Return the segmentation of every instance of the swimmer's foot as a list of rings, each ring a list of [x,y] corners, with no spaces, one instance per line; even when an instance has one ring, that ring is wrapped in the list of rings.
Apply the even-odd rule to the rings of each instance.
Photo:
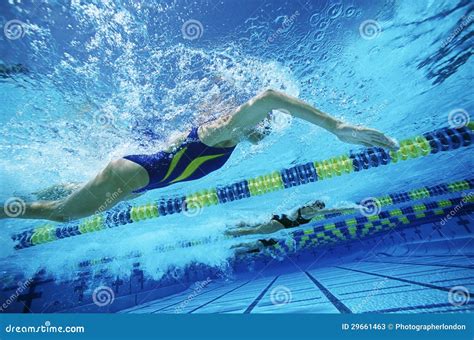
[[[356,144],[362,145],[368,147],[374,147],[374,146],[388,149],[392,150],[396,150],[400,147],[397,141],[385,135],[381,132],[374,129],[364,127],[360,126],[355,126],[346,124],[342,124],[338,126],[335,132],[336,136],[342,141],[347,143]]]

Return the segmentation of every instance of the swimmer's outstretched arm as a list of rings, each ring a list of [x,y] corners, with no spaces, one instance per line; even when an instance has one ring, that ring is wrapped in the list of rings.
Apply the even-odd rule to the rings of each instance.
[[[285,228],[282,224],[274,220],[272,220],[265,223],[260,224],[252,226],[248,226],[248,225],[237,228],[231,229],[226,231],[226,235],[237,237],[248,235],[263,234],[271,234]]]
[[[356,209],[353,207],[349,207],[345,208],[327,208],[320,210],[316,213],[313,215],[316,216],[325,214],[336,213],[347,213],[354,212]]]
[[[272,90],[267,90],[239,107],[233,114],[224,117],[208,124],[202,128],[202,135],[206,142],[216,144],[230,138],[238,140],[251,129],[266,118],[269,112],[273,110],[278,110],[287,113],[321,127],[336,135],[340,140],[345,142],[367,146],[377,146],[390,149],[395,149],[399,147],[396,142],[379,131],[365,127],[359,126],[353,126],[323,112],[303,101],[280,92]]]
[[[241,223],[235,228],[229,229],[224,233],[229,236],[238,237],[247,235],[264,234],[271,234],[286,228],[281,223],[275,220],[270,220],[270,221],[263,223],[255,225],[249,225],[245,223]],[[313,218],[320,215],[332,213],[336,213],[354,212],[355,209],[351,207],[346,208],[334,208],[322,209],[306,218]],[[292,220],[297,218],[297,215],[296,212],[291,215]]]
[[[255,253],[263,250],[263,248],[261,244],[260,245],[258,241],[252,241],[248,242],[245,242],[234,245],[230,248],[234,250],[235,256],[241,256],[246,255],[251,253]]]

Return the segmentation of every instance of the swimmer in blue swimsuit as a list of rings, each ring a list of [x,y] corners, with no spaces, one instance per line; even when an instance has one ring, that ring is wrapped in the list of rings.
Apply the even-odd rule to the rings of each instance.
[[[234,112],[194,128],[171,143],[170,148],[151,155],[130,155],[111,162],[94,178],[64,198],[48,201],[39,201],[27,203],[23,213],[16,218],[44,219],[58,221],[68,221],[92,215],[105,209],[109,209],[118,203],[149,190],[166,187],[177,183],[196,180],[210,174],[224,165],[239,142],[246,140],[256,143],[265,135],[257,132],[256,127],[264,121],[272,110],[278,110],[321,127],[336,135],[341,141],[366,146],[375,146],[395,150],[398,146],[395,141],[376,130],[360,126],[351,125],[329,115],[298,99],[274,90],[267,90],[234,110]],[[0,212],[0,218],[10,217],[3,208]]]
[[[175,183],[198,179],[222,167],[230,157],[235,148],[235,145],[225,146],[208,146],[201,141],[198,135],[198,127],[194,127],[181,144],[171,152],[161,151],[152,155],[133,155],[125,156],[124,159],[129,160],[141,166],[147,171],[149,184],[132,192],[139,193],[153,189],[166,187]]]

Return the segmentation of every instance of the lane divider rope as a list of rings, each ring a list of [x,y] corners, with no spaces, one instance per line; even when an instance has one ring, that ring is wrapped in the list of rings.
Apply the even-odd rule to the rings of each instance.
[[[288,238],[277,243],[269,247],[277,254],[287,254],[293,251],[307,247],[315,247],[332,243],[338,243],[356,239],[361,239],[373,234],[394,229],[400,227],[406,227],[415,225],[418,221],[423,220],[426,224],[427,219],[440,221],[451,212],[455,210],[458,216],[470,213],[474,210],[474,194],[454,198],[411,205],[381,212],[371,216],[360,216],[332,223],[320,224],[308,229],[292,232]]]
[[[224,186],[217,187],[189,194],[185,196],[165,199],[139,206],[132,206],[119,210],[115,209],[102,214],[87,218],[80,222],[72,222],[60,225],[48,224],[13,235],[12,239],[17,242],[14,249],[21,249],[66,238],[129,224],[162,216],[180,213],[194,209],[200,209],[210,206],[243,199],[326,179],[346,174],[417,158],[424,157],[431,154],[453,150],[471,145],[473,140],[474,123],[470,122],[467,126],[456,129],[450,128],[443,128],[404,140],[400,142],[400,149],[396,151],[389,151],[376,147],[366,148],[360,151],[322,161],[309,162]]]
[[[283,239],[273,246],[266,247],[275,252],[283,252],[287,253],[296,245],[297,249],[309,247],[315,247],[324,244],[347,241],[357,238],[361,239],[376,233],[395,228],[397,225],[412,226],[415,222],[419,223],[435,217],[439,220],[443,216],[448,214],[455,207],[462,204],[462,210],[457,209],[457,215],[460,216],[468,213],[474,209],[474,193],[452,198],[410,205],[386,211],[370,216],[357,215],[352,218],[330,223],[323,224],[311,222],[290,233],[289,238]],[[156,248],[156,253],[163,253],[179,249],[220,242],[229,238],[223,237],[209,237],[198,240],[185,241],[170,245],[163,245]],[[78,267],[82,268],[111,262],[115,260],[123,260],[142,257],[142,252],[135,252],[119,257],[105,257],[81,261]],[[275,238],[270,235],[261,234],[260,238]]]

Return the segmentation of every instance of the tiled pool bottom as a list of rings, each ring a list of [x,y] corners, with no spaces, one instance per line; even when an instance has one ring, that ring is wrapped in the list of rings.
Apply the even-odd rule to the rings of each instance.
[[[473,214],[454,217],[441,227],[438,223],[427,221],[418,225],[410,224],[370,238],[362,238],[338,244],[321,247],[310,247],[297,252],[279,256],[275,259],[263,253],[235,259],[230,270],[222,272],[220,268],[206,266],[199,263],[191,265],[182,276],[176,277],[169,275],[156,282],[147,276],[139,260],[132,265],[129,276],[118,277],[109,272],[110,261],[91,262],[86,260],[73,280],[57,282],[45,271],[39,272],[19,294],[17,282],[25,282],[21,277],[2,277],[0,281],[8,279],[8,283],[0,291],[0,300],[12,302],[4,312],[13,313],[186,313],[364,313],[368,312],[389,313],[405,313],[442,312],[463,313],[472,311],[474,298],[474,261]],[[108,304],[98,303],[93,299],[105,289],[109,294]],[[232,275],[228,281],[218,279]]]
[[[201,282],[178,294],[121,311],[123,313],[367,313],[415,313],[472,312],[474,308],[474,299],[464,296],[464,288],[472,293],[474,286],[474,255],[391,256],[381,254],[348,263],[335,264],[324,268],[315,268],[315,265],[305,268],[295,264],[292,272],[279,273],[270,265],[261,272],[241,277],[231,282],[219,281]]]

